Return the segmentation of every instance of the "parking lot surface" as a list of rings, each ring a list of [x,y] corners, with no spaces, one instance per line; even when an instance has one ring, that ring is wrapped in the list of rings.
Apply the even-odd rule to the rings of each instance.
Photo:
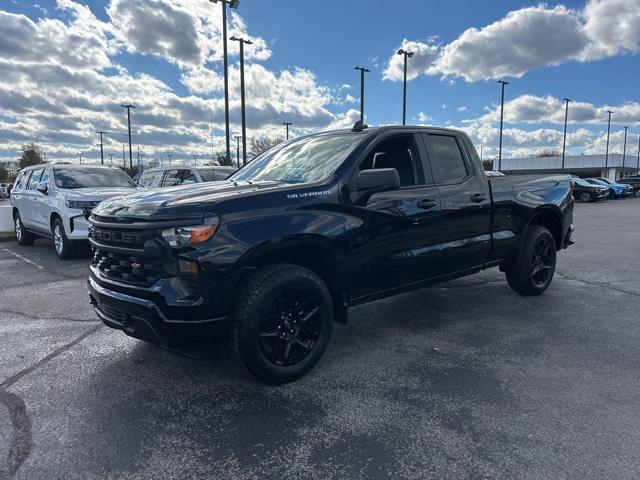
[[[577,245],[559,253],[556,279],[543,297],[521,297],[509,290],[503,275],[496,268],[475,276],[354,308],[347,326],[337,325],[326,355],[316,369],[295,383],[271,388],[257,383],[232,361],[224,348],[213,350],[207,360],[193,360],[159,350],[99,324],[87,301],[86,285],[88,257],[66,262],[57,261],[50,242],[39,240],[31,247],[19,247],[14,241],[0,244],[0,477],[23,479],[162,478],[300,478],[309,479],[384,478],[638,478],[640,470],[640,200],[631,199],[576,206]]]

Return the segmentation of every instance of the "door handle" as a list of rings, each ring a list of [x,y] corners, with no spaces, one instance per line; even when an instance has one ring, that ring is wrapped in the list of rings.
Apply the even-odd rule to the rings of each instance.
[[[475,194],[470,197],[471,202],[480,203],[486,200],[486,196],[481,194]]]
[[[429,199],[420,200],[417,204],[418,207],[422,209],[429,209],[437,205],[437,202],[434,201]]]

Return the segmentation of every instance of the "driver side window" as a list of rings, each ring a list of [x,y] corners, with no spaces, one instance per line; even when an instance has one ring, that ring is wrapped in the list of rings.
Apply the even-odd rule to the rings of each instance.
[[[411,133],[406,135],[395,135],[385,139],[378,143],[369,153],[360,165],[359,169],[362,170],[382,168],[395,168],[398,172],[400,179],[401,187],[416,185],[423,183],[419,163],[420,159],[414,135]]]

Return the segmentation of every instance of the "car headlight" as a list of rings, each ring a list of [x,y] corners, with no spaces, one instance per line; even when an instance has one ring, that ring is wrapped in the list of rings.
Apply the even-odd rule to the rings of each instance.
[[[207,217],[203,225],[184,227],[177,227],[166,229],[161,232],[162,237],[170,246],[175,248],[202,243],[212,238],[219,226],[219,218],[217,217]]]
[[[92,208],[96,207],[100,202],[101,201],[85,201],[69,200],[65,200],[65,205],[66,203],[67,208],[77,209]]]

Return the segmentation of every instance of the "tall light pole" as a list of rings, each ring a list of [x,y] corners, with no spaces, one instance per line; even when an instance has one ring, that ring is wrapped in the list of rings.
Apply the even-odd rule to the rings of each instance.
[[[224,82],[225,116],[225,128],[226,150],[226,156],[229,161],[230,158],[230,136],[229,113],[228,72],[228,59],[227,36],[227,24],[226,11],[227,3],[231,9],[237,9],[240,0],[210,0],[211,3],[217,3],[220,1],[222,8],[222,25],[223,29],[222,33],[223,47]]]
[[[125,144],[122,144],[122,148],[123,162],[123,168],[127,169],[126,168],[126,164],[125,149]]]
[[[611,116],[613,112],[611,111],[607,111],[608,115],[608,122],[607,139],[606,143],[605,164],[605,168],[609,167],[608,166],[608,158],[609,146],[610,134]]]
[[[231,40],[240,42],[240,69],[241,103],[241,119],[242,129],[243,151],[243,165],[246,165],[247,161],[246,154],[246,121],[245,98],[244,64],[244,44],[250,45],[254,43],[249,40],[233,36]]]
[[[97,131],[96,134],[97,132],[100,136],[100,140],[101,158],[101,164],[104,165],[104,161],[103,142],[103,134],[107,133],[103,131]]]
[[[194,159],[194,166],[197,166],[197,154],[195,154],[193,155]]]
[[[292,122],[283,122],[283,126],[284,124],[286,128],[286,140],[290,139],[289,138],[289,128],[292,124]]]
[[[355,69],[360,71],[360,121],[364,123],[364,112],[365,90],[365,73],[369,73],[371,71],[364,67],[356,66]]]
[[[406,125],[406,111],[407,89],[407,59],[413,57],[414,52],[410,52],[403,49],[399,49],[397,53],[399,55],[404,55],[404,69],[403,92],[403,125]]]
[[[237,135],[233,137],[236,139],[237,145],[237,165],[239,169],[240,167],[240,138],[241,140],[242,136]],[[245,144],[245,142],[243,142],[243,147]]]
[[[172,153],[168,153],[167,156],[168,156],[169,166],[171,166],[171,160],[173,155]]]
[[[79,152],[79,161],[81,165],[82,163],[82,152]]]
[[[501,105],[500,122],[499,145],[498,171],[501,171],[502,149],[503,139],[503,129],[504,107],[504,97],[505,85],[509,84],[509,82],[502,80],[500,80],[497,82],[501,84]]]
[[[637,158],[636,175],[640,175],[640,132],[638,135],[638,147]]]
[[[564,98],[565,104],[565,108],[564,131],[563,141],[562,158],[562,162],[561,171],[564,172],[565,166],[566,141],[567,134],[567,130],[568,112],[569,102],[573,100],[568,98]]]
[[[131,129],[131,116],[130,114],[131,108],[136,108],[135,106],[128,104],[124,105],[121,105],[121,107],[126,108],[127,112],[128,128],[129,151],[130,168],[131,172],[133,167],[132,160],[132,150]]]
[[[113,153],[108,154],[110,155],[110,165],[113,166]]]
[[[624,178],[625,167],[626,159],[626,152],[627,138],[628,126],[624,126],[624,139],[623,154],[622,173],[622,178]]]

